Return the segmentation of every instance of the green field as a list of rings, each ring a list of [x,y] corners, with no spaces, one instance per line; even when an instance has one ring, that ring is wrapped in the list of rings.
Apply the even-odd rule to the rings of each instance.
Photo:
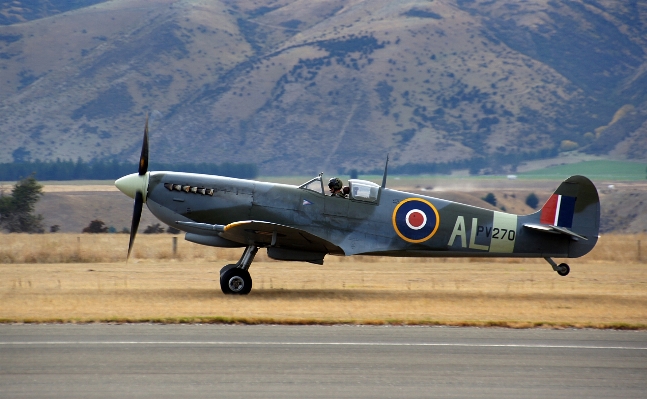
[[[602,179],[626,181],[645,180],[647,177],[647,164],[634,162],[621,161],[617,161],[595,160],[597,161],[585,161],[580,163],[560,165],[517,174],[519,178],[560,179],[566,178],[572,175],[583,175],[591,179]]]

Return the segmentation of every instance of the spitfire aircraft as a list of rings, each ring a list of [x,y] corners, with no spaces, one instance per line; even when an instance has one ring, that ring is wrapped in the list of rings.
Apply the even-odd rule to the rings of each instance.
[[[576,258],[584,255],[593,249],[598,239],[600,212],[598,192],[590,180],[582,176],[572,176],[562,183],[538,212],[522,216],[386,188],[388,158],[381,185],[358,179],[350,179],[345,196],[331,196],[326,193],[322,173],[299,186],[271,183],[209,175],[163,171],[148,172],[148,119],[145,130],[138,172],[118,179],[115,184],[119,190],[135,200],[128,252],[130,257],[144,202],[158,219],[185,232],[185,239],[191,242],[216,247],[244,247],[240,261],[225,266],[219,271],[222,293],[244,295],[253,289],[249,269],[258,250],[265,247],[270,258],[285,261],[298,261],[322,264],[326,255],[363,255],[401,257],[495,257],[544,258],[560,276],[566,276],[571,270],[566,263],[557,264],[552,258]]]

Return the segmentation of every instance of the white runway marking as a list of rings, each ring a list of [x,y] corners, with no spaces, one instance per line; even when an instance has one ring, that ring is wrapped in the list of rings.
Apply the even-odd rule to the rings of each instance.
[[[482,344],[460,343],[400,343],[378,342],[273,342],[251,341],[18,341],[12,342],[8,341],[0,342],[0,346],[35,346],[39,345],[54,346],[80,346],[91,345],[110,346],[145,345],[198,346],[202,345],[209,346],[340,346],[409,347],[454,347],[501,348],[555,349],[603,349],[626,350],[647,350],[647,347],[615,346],[571,345],[547,344]]]

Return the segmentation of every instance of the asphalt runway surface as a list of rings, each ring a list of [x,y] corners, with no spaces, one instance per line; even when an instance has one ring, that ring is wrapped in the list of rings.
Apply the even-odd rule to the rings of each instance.
[[[526,398],[552,397],[577,398],[645,398],[647,390],[647,331],[555,330],[521,330],[435,327],[173,325],[134,324],[130,325],[91,324],[85,325],[6,325],[0,325],[0,398],[88,398],[103,397],[158,398],[162,397],[273,398],[389,398],[397,397]]]

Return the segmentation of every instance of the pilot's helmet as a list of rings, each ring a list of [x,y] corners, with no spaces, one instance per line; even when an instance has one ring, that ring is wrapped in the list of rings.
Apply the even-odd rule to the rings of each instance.
[[[328,185],[329,188],[335,190],[341,190],[343,185],[342,181],[338,177],[334,177],[330,179]]]

